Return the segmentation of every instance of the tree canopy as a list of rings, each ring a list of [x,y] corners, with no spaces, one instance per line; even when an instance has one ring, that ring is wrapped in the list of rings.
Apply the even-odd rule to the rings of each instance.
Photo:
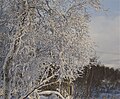
[[[79,76],[78,71],[81,71],[83,66],[87,65],[89,63],[89,59],[94,55],[94,50],[92,41],[88,33],[89,33],[88,28],[88,24],[90,20],[89,9],[91,8],[96,9],[100,9],[100,0],[5,0],[1,0],[2,2],[1,8],[7,17],[0,20],[9,30],[8,36],[10,40],[9,44],[10,46],[8,53],[5,59],[3,68],[4,72],[4,79],[5,99],[8,99],[10,93],[17,94],[15,95],[19,98],[28,94],[30,90],[34,91],[34,89],[39,87],[44,84],[49,82],[52,78],[56,77],[59,82],[63,82],[63,79],[68,79],[72,82],[74,80]],[[40,80],[38,83],[38,78]]]

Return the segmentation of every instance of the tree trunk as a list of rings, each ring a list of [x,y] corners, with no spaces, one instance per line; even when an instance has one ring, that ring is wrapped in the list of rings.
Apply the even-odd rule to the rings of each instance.
[[[20,43],[20,39],[17,39],[17,36],[13,44],[13,45],[8,53],[8,55],[6,57],[3,68],[4,78],[4,99],[10,99],[10,87],[11,75],[10,77],[9,72],[12,67],[13,61],[14,61],[14,57],[17,53],[17,51],[19,48]]]
[[[4,73],[4,99],[10,99],[10,77],[9,72],[13,59],[13,57],[9,57],[11,56],[7,57],[7,58],[4,65],[3,69]]]

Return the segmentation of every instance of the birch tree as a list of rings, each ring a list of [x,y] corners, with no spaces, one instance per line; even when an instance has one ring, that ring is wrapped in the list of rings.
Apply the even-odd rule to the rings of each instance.
[[[89,63],[89,59],[93,56],[94,53],[93,44],[88,34],[89,33],[88,29],[89,17],[89,7],[96,9],[100,9],[100,4],[99,0],[4,0],[5,7],[5,11],[9,17],[9,19],[6,25],[10,29],[9,37],[11,41],[10,43],[10,49],[5,59],[3,68],[4,72],[4,95],[5,99],[9,99],[11,96],[15,96],[18,99],[24,99],[33,93],[38,89],[40,89],[44,86],[47,86],[57,82],[61,83],[64,79],[68,79],[71,83],[79,76],[78,71],[81,71],[83,66],[87,65]],[[40,90],[39,94],[56,93],[59,97],[64,98],[59,91],[50,91],[52,90],[44,91]],[[34,95],[36,99],[37,99],[38,95]],[[54,78],[56,79],[53,83],[52,80]]]

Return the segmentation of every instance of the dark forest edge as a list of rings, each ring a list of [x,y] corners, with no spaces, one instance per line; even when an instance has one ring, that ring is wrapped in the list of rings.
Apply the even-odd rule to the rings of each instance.
[[[89,99],[90,97],[94,97],[98,98],[102,96],[103,98],[104,96],[108,99],[110,98],[111,99],[110,97],[116,96],[120,97],[120,96],[118,96],[120,92],[120,72],[119,68],[117,69],[111,68],[104,65],[99,62],[98,61],[96,58],[93,58],[89,64],[90,65],[85,66],[83,70],[83,73],[79,73],[81,74],[81,77],[77,78],[77,80],[75,82],[75,87],[74,87],[76,91],[75,90],[75,95],[73,96],[77,96],[74,98],[77,99],[77,97],[85,97]],[[114,98],[117,99],[119,98]]]

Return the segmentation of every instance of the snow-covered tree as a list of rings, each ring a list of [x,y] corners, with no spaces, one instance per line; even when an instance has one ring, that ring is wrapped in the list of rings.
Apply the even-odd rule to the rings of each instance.
[[[38,89],[40,89],[44,86],[47,86],[57,82],[59,84],[66,79],[71,82],[79,76],[78,71],[81,71],[83,66],[88,64],[90,59],[94,52],[93,48],[93,44],[88,34],[89,33],[88,29],[89,17],[88,9],[91,7],[98,9],[100,8],[100,4],[99,0],[4,0],[4,9],[7,15],[9,20],[6,22],[6,26],[10,29],[9,35],[10,41],[9,46],[10,44],[10,49],[5,59],[3,68],[4,72],[4,91],[5,99],[10,99],[11,95],[16,97],[17,99],[22,98],[22,99],[30,95]],[[63,98],[59,91],[50,91],[52,90],[44,91],[40,91],[39,94],[46,94],[52,93],[56,94],[62,98]],[[51,80],[55,78],[55,82]]]

